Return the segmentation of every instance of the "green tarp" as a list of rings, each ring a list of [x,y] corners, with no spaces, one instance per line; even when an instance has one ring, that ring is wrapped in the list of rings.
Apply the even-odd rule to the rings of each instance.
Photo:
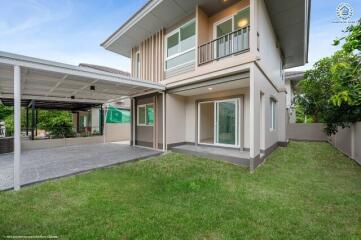
[[[106,119],[106,123],[131,123],[131,117],[130,112],[129,110],[119,109],[109,105],[108,108]]]
[[[153,105],[147,105],[146,111],[147,113],[147,124],[150,125],[154,124],[154,112]]]

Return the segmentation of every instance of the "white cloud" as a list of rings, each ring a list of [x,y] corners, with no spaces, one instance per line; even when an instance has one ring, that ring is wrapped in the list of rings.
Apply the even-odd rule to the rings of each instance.
[[[67,17],[71,13],[72,9],[72,4],[70,0],[62,1],[54,1],[28,0],[21,1],[7,1],[6,3],[2,3],[2,7],[0,16],[3,20],[0,21],[0,36],[10,36],[36,27],[49,22],[54,21],[61,20]]]

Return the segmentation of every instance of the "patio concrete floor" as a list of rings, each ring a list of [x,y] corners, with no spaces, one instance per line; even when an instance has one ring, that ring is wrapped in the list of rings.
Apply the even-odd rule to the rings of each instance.
[[[198,145],[185,144],[177,146],[171,148],[172,151],[187,154],[199,156],[217,160],[221,160],[230,162],[236,164],[243,165],[241,166],[249,167],[250,161],[250,156],[249,151],[241,151],[238,149],[230,148],[226,148],[214,146]]]
[[[23,151],[21,155],[21,185],[26,185],[51,179],[57,178],[108,166],[146,158],[153,156],[159,155],[163,152],[150,149],[130,146],[125,144],[113,143],[106,143],[104,144],[96,144],[77,146],[72,146],[55,148],[38,150]],[[0,157],[0,190],[4,190],[13,188],[13,154],[2,154]]]

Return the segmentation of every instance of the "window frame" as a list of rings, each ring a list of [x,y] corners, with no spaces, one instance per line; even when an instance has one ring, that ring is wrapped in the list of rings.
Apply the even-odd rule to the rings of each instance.
[[[277,129],[277,121],[276,117],[277,113],[276,110],[277,112],[277,100],[275,98],[271,97],[270,100],[270,131],[276,131]]]
[[[237,11],[231,15],[225,17],[214,23],[213,28],[213,39],[217,39],[217,26],[231,19],[232,21],[232,32],[234,32],[235,31],[234,26],[234,19],[235,15],[236,15],[241,12],[247,9],[248,8],[250,8],[250,6],[247,6]],[[250,26],[250,22],[249,25],[247,26]],[[222,37],[221,35],[220,37]]]
[[[185,54],[194,50],[195,52],[196,46],[196,39],[195,42],[194,47],[186,50],[187,51],[180,52],[180,41],[181,43],[180,37],[181,39],[180,29],[183,27],[193,23],[196,24],[195,18],[193,18],[167,34],[166,34],[165,38],[164,61],[164,71],[169,71],[173,69],[177,68],[190,63],[195,62],[195,59],[192,60],[178,65],[167,69],[167,61],[175,58]],[[178,49],[177,53],[172,55],[168,57],[167,55],[168,47],[168,38],[175,34],[178,33],[178,44],[177,49]],[[197,36],[196,25],[195,26],[195,37]]]
[[[146,104],[137,105],[137,126],[152,126],[150,127],[154,126],[154,120],[152,124],[148,123],[147,110],[147,106],[150,106],[150,104],[153,108],[154,111],[154,103],[148,103]],[[140,123],[139,120],[139,110],[140,108],[144,108],[145,110],[145,115],[144,117],[145,123]]]

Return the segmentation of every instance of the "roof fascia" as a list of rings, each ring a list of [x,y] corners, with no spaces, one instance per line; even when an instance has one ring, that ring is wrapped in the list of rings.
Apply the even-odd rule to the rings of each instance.
[[[148,2],[131,17],[120,27],[104,41],[104,42],[100,45],[106,49],[108,49],[110,45],[116,41],[119,37],[125,33],[132,27],[141,19],[145,16],[163,1],[164,0],[151,0]]]
[[[18,55],[4,52],[0,52],[0,63],[10,65],[14,65],[36,69],[40,70],[60,73],[65,74],[78,76],[88,78],[101,80],[108,81],[116,83],[156,89],[161,90],[165,90],[165,86],[155,83],[148,81],[141,80],[129,77],[116,74],[102,72],[102,71],[85,69],[81,67],[60,63],[39,59]]]

